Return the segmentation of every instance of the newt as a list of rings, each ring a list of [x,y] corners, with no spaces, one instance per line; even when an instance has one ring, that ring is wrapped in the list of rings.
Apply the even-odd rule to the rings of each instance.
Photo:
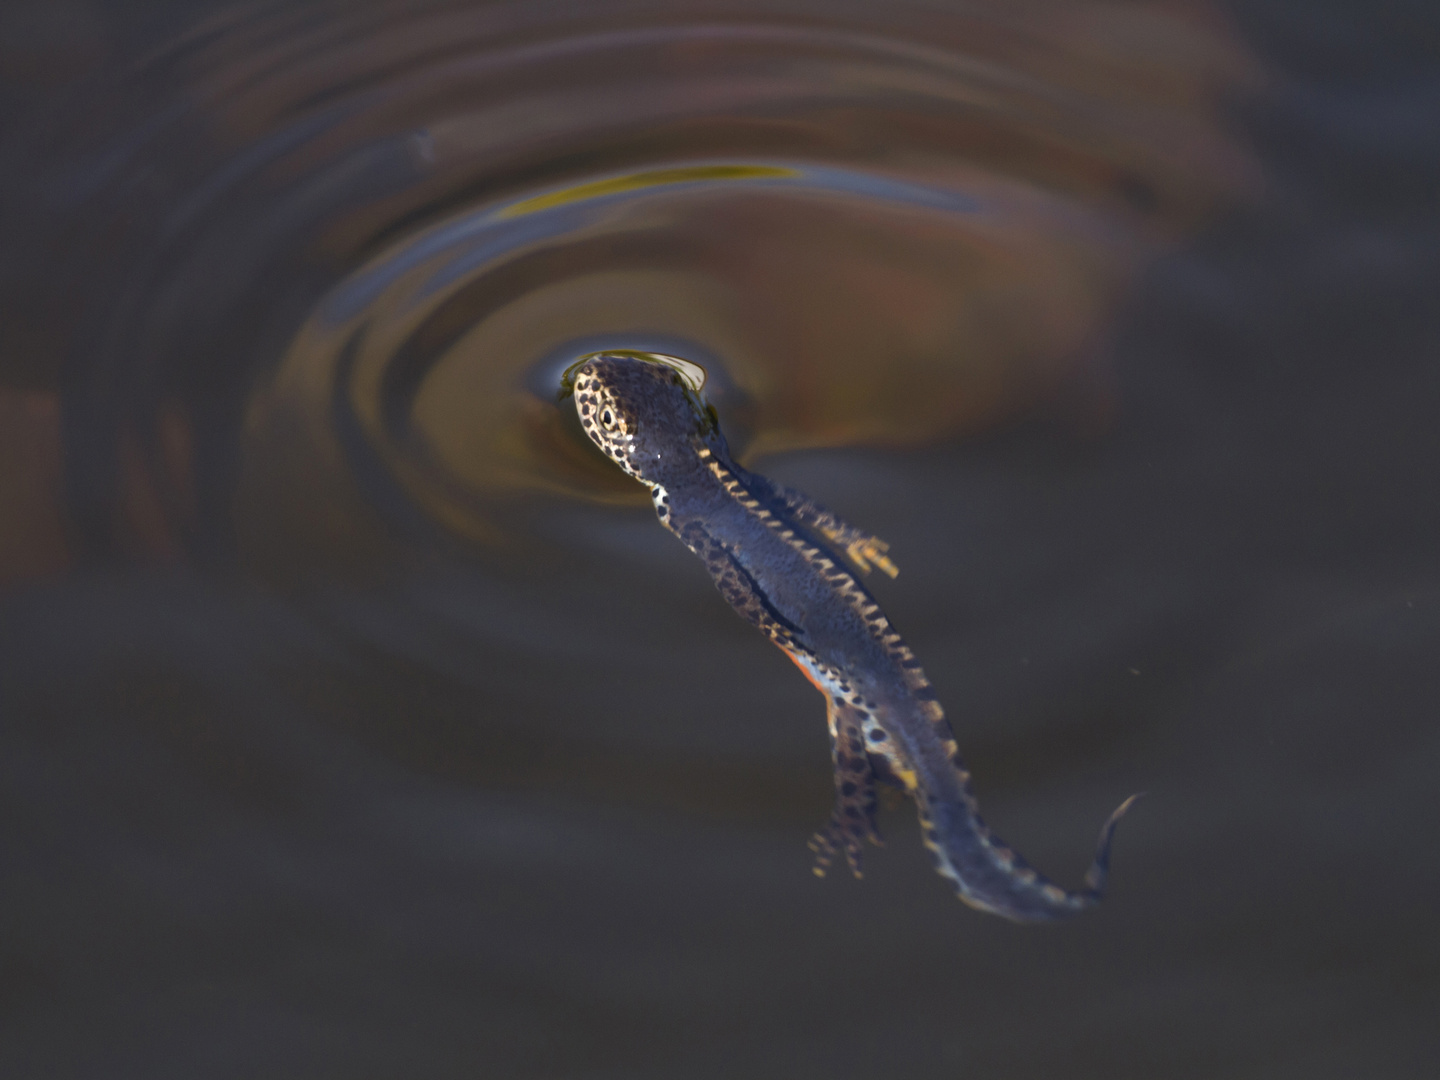
[[[931,862],[967,905],[1018,922],[1048,921],[1073,915],[1099,904],[1106,888],[1111,844],[1117,823],[1138,796],[1127,799],[1105,822],[1082,889],[1065,890],[1036,871],[992,832],[981,816],[951,728],[921,665],[857,576],[875,567],[893,578],[898,572],[883,541],[845,522],[806,496],[742,468],[732,459],[714,409],[704,401],[692,364],[656,354],[600,353],[583,357],[567,371],[563,393],[572,395],[583,432],[621,469],[648,487],[660,522],[703,560],[725,601],[787,654],[826,698],[836,794],[832,817],[810,842],[821,877],[839,853],[859,878],[863,841],[880,842],[876,826],[877,782],[899,786],[914,802]]]

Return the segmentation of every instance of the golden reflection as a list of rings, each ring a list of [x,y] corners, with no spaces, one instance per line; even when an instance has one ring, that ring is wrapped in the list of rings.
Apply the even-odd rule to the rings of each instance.
[[[579,184],[557,191],[521,200],[499,209],[496,218],[512,218],[564,205],[607,196],[676,184],[712,181],[797,178],[801,173],[795,169],[772,166],[728,164],[714,164],[651,170]]]
[[[300,546],[384,550],[386,500],[473,541],[505,542],[500,510],[540,495],[640,504],[644,495],[593,452],[553,402],[564,364],[594,349],[694,354],[718,362],[720,417],[741,458],[836,446],[917,447],[971,435],[1057,400],[1082,424],[1101,428],[1112,411],[1105,343],[1132,281],[1147,261],[1255,187],[1255,168],[1224,122],[1222,101],[1257,79],[1255,66],[1217,15],[1198,5],[1037,4],[895,22],[858,7],[832,25],[664,26],[572,36],[555,52],[485,54],[497,73],[464,85],[405,128],[413,184],[339,219],[319,236],[329,256],[367,255],[299,331],[279,367],[251,399],[238,521],[255,542],[276,529],[314,533]],[[376,114],[359,111],[325,137],[337,143],[376,138]]]

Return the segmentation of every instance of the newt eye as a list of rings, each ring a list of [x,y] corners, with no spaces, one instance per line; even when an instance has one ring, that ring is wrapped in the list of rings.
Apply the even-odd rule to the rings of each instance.
[[[613,429],[615,422],[613,412],[607,407],[602,413],[600,418],[603,426],[607,429]]]

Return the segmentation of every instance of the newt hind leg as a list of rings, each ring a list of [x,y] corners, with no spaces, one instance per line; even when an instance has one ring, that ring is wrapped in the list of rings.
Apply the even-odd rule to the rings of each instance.
[[[837,707],[832,701],[830,719],[836,800],[829,823],[814,834],[809,846],[816,854],[814,874],[823,877],[837,854],[842,853],[855,877],[862,877],[862,843],[867,839],[878,845],[882,842],[875,824],[876,803],[876,776],[865,747],[864,735],[860,720],[844,705]]]

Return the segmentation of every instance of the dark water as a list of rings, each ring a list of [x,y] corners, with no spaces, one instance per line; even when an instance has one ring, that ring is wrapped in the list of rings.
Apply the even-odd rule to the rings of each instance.
[[[1440,1051],[1439,712],[1440,22],[1426,5],[923,3],[167,3],[11,0],[0,18],[0,1075],[19,1077],[1421,1077]],[[703,571],[552,400],[559,372],[575,354],[599,347],[664,348],[703,363],[728,433],[747,461],[889,539],[902,574],[873,588],[937,685],[998,830],[1048,873],[1075,884],[1102,816],[1132,789],[1151,793],[1121,829],[1107,904],[1064,927],[1021,928],[965,910],[927,867],[908,806],[888,810],[864,882],[811,876],[805,842],[831,802],[822,701],[782,657],[725,608]]]

